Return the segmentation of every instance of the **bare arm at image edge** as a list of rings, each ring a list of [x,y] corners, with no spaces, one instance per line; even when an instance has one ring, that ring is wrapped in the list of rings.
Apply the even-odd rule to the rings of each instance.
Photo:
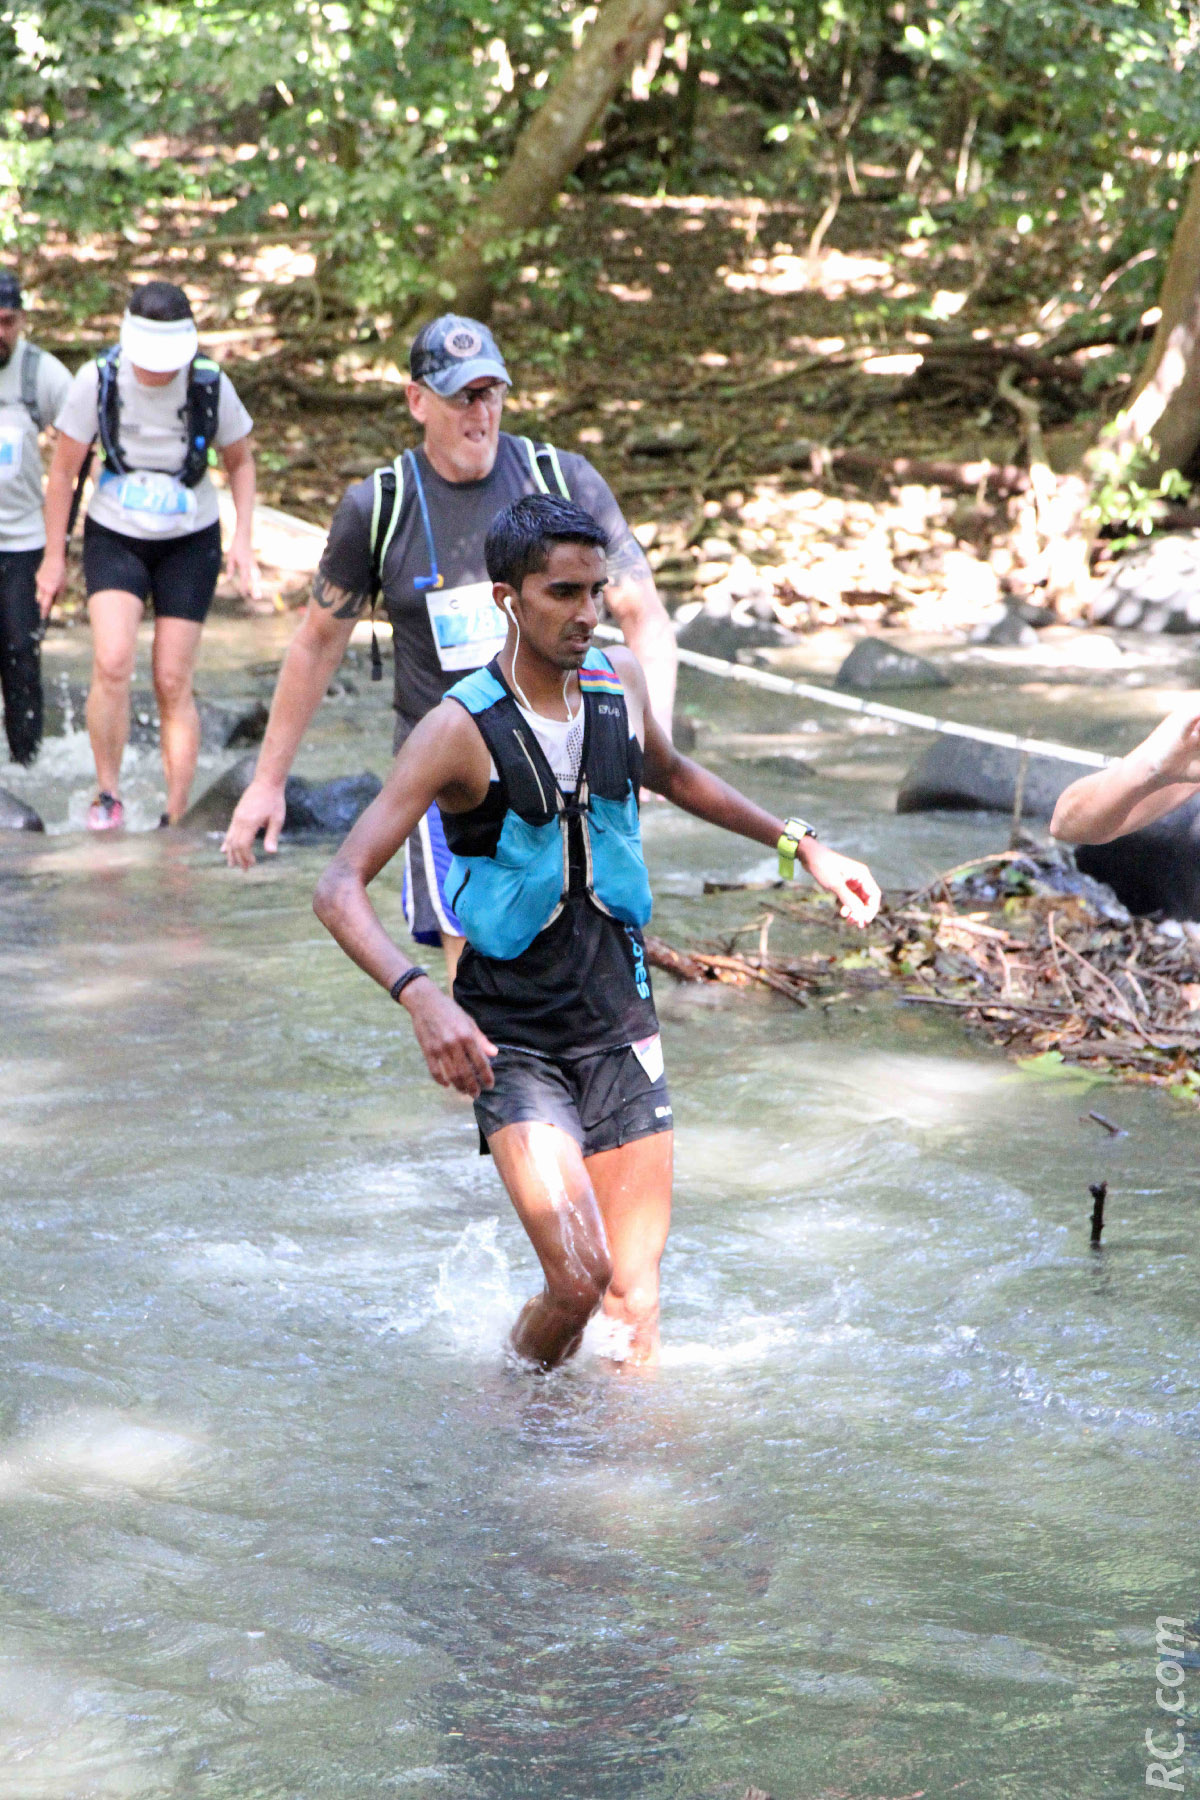
[[[1200,702],[1192,701],[1166,717],[1140,746],[1112,766],[1075,781],[1060,794],[1051,822],[1051,835],[1060,841],[1077,844],[1101,844],[1145,827],[1175,809],[1200,788]]]

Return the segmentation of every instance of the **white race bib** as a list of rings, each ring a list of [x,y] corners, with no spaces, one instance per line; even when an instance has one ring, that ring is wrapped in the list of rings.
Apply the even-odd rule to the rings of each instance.
[[[116,502],[128,517],[135,534],[178,534],[181,523],[195,516],[197,509],[196,493],[170,473],[162,471],[131,471],[123,476],[106,469],[100,477],[100,488],[107,498]]]
[[[6,483],[15,479],[21,470],[26,429],[21,425],[0,425],[0,484]]]
[[[492,582],[480,581],[455,588],[430,591],[425,598],[441,669],[455,671],[478,668],[490,661],[504,645],[507,633],[506,620],[492,599]]]

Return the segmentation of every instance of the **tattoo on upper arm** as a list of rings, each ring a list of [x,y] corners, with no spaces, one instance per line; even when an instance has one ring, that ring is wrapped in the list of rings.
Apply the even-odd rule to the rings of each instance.
[[[611,546],[608,556],[608,573],[611,584],[618,586],[626,582],[644,579],[653,580],[652,572],[644,552],[630,531]]]
[[[312,596],[317,605],[324,610],[332,612],[333,617],[338,620],[353,620],[365,611],[369,603],[369,596],[364,593],[355,593],[327,580],[319,570],[313,578]]]

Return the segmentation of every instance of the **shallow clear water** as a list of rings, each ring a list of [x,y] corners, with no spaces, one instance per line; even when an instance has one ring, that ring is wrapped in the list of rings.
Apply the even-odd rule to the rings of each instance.
[[[588,1345],[573,1369],[539,1380],[505,1364],[503,1335],[533,1280],[533,1259],[475,1142],[469,1107],[429,1083],[401,1015],[343,960],[308,911],[322,850],[295,848],[246,880],[227,874],[207,841],[148,833],[102,842],[68,831],[0,851],[3,1375],[0,1386],[0,1800],[306,1800],[398,1794],[473,1800],[716,1800],[757,1784],[780,1800],[916,1796],[1103,1799],[1144,1789],[1147,1728],[1171,1740],[1155,1704],[1155,1617],[1196,1615],[1195,1451],[1199,1431],[1196,1116],[1156,1093],[1033,1079],[942,1022],[877,999],[866,1013],[657,985],[679,1129],[676,1220],[664,1267],[664,1367],[654,1380],[624,1379]],[[870,789],[816,777],[787,789],[899,881],[997,841],[995,821],[895,821]],[[757,853],[653,807],[647,826],[667,936],[699,929],[698,874],[766,873]],[[371,695],[326,718],[310,767],[383,767]],[[1111,1186],[1103,1255],[1088,1251],[1089,1180]],[[1114,1139],[1083,1117],[1092,1106],[1128,1131]],[[745,770],[764,799],[784,776]]]

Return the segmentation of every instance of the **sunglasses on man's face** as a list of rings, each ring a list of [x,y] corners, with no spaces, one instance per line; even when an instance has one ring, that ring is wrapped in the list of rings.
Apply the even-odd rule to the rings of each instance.
[[[444,404],[458,410],[466,410],[477,400],[489,408],[495,408],[501,405],[508,391],[508,384],[497,379],[483,384],[464,387],[451,396],[437,395],[431,387],[426,389]]]

